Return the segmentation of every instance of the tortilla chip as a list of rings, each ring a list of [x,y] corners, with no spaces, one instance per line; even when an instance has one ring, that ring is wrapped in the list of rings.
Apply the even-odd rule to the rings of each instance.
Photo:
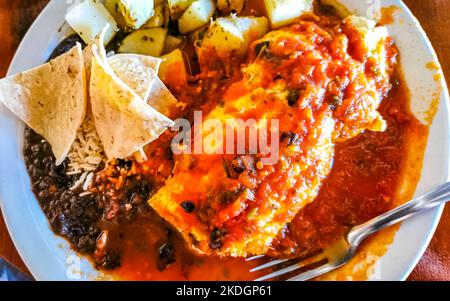
[[[107,59],[111,67],[117,76],[151,106],[156,110],[166,116],[170,116],[171,112],[177,103],[177,100],[159,78],[157,74],[162,59],[154,58],[155,57],[133,54],[118,54]]]
[[[160,79],[161,78],[157,77],[154,83],[151,91],[147,99],[147,103],[158,111],[167,116],[171,116],[171,112],[175,107],[178,101]]]
[[[83,55],[85,68],[86,72],[86,79],[87,87],[91,86],[90,85],[90,81],[92,64],[92,60],[93,56],[92,51],[92,45],[94,44],[88,44],[83,51]]]
[[[111,68],[118,77],[121,80],[145,101],[148,97],[155,81],[161,60],[153,57],[134,54],[119,54],[108,58],[108,62]]]
[[[114,72],[109,65],[103,45],[93,45],[93,54],[90,87],[91,106],[96,128],[101,140],[108,159],[117,158],[121,159],[126,158],[160,136],[168,127],[173,126],[173,121],[161,114],[150,106],[135,92],[121,80]]]
[[[56,158],[56,165],[62,164],[76,137],[77,130],[83,121],[85,116],[87,99],[86,94],[86,80],[84,63],[81,46],[79,43],[68,52],[43,65],[7,78],[0,80],[0,101],[32,129],[48,141]]]

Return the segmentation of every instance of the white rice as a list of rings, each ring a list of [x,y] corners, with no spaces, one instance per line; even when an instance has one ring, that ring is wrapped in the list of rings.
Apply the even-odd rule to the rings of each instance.
[[[82,186],[83,190],[87,190],[95,174],[93,173],[102,162],[106,162],[106,158],[104,154],[100,139],[96,131],[92,117],[89,113],[78,131],[74,142],[68,155],[69,162],[66,174],[70,176],[75,175],[80,175],[79,178],[71,188],[72,189]]]
[[[82,197],[87,196],[92,194],[92,192],[88,191],[87,191],[80,193],[79,196]]]
[[[90,172],[87,176],[85,181],[83,185],[83,189],[84,191],[88,190],[90,184],[91,184],[94,174],[93,172]]]

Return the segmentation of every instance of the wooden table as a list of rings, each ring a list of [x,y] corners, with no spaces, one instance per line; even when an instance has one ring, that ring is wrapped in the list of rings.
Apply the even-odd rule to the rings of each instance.
[[[4,76],[14,53],[21,39],[34,19],[48,2],[48,0],[0,0],[0,77]],[[404,0],[420,21],[428,34],[439,56],[448,83],[450,83],[450,18],[450,0]],[[428,249],[409,279],[414,280],[450,280],[450,230],[450,205],[447,206],[437,231]],[[20,258],[10,238],[2,218],[0,216],[0,255],[25,272],[29,273],[26,267]]]

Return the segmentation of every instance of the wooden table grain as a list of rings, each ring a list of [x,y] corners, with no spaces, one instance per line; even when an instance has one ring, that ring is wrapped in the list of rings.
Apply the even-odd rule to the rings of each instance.
[[[0,0],[0,78],[5,75],[10,62],[21,39],[35,18],[49,1],[45,0]],[[448,83],[450,83],[450,17],[450,0],[404,0],[422,24],[438,54]],[[423,257],[409,278],[411,280],[450,280],[450,204],[445,210],[437,231]],[[0,215],[0,255],[25,272],[29,273],[25,265],[18,254],[11,240],[3,220]]]

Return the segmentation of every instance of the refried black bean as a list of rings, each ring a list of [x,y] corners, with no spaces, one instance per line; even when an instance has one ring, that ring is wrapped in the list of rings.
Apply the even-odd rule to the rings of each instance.
[[[49,144],[39,135],[29,128],[25,129],[25,143],[24,152],[25,160],[32,184],[32,189],[49,221],[54,232],[67,238],[79,252],[89,254],[95,251],[95,241],[100,231],[95,224],[102,215],[102,210],[98,208],[96,199],[91,196],[79,197],[80,190],[71,191],[70,188],[73,184],[75,179],[66,175],[66,162],[56,167],[55,160]]]
[[[49,58],[49,60],[51,60],[67,52],[71,49],[78,43],[79,43],[84,47],[86,45],[78,34],[73,34],[67,38],[62,41],[55,49],[52,53]]]
[[[77,178],[66,175],[67,162],[63,162],[60,166],[55,166],[55,159],[52,153],[50,145],[39,135],[28,127],[25,131],[25,140],[24,153],[26,165],[32,184],[32,189],[50,223],[52,229],[55,233],[64,237],[73,244],[74,249],[84,254],[94,255],[96,248],[96,242],[101,230],[98,225],[109,208],[113,198],[118,203],[119,209],[117,216],[119,224],[124,222],[129,223],[133,221],[138,214],[147,214],[149,207],[146,201],[150,196],[153,190],[153,186],[150,182],[134,177],[127,178],[124,187],[114,193],[100,193],[80,197],[81,189],[70,190]],[[120,266],[120,255],[115,252],[107,252],[103,257],[95,261],[98,268],[113,269]],[[120,164],[120,168],[130,169],[130,164],[123,160]],[[130,204],[132,209],[128,210],[127,204]]]
[[[25,142],[23,151],[25,164],[31,180],[33,191],[54,232],[68,240],[76,251],[90,256],[93,260],[96,267],[109,270],[117,268],[121,265],[121,255],[120,250],[108,244],[99,252],[98,239],[104,231],[105,221],[120,228],[121,223],[131,223],[139,216],[153,216],[154,214],[147,202],[156,189],[152,183],[138,175],[126,175],[124,184],[117,189],[103,181],[109,181],[108,177],[101,179],[94,178],[91,194],[81,196],[81,188],[71,189],[79,176],[67,176],[67,170],[68,158],[61,165],[56,166],[51,147],[42,137],[27,127],[24,132]],[[167,243],[160,250],[158,265],[161,269],[165,269],[169,264],[175,261],[173,244]],[[66,52],[78,43],[85,45],[77,35],[73,35],[59,44],[50,57],[52,59]],[[112,177],[122,176],[124,172],[130,172],[133,162],[125,160],[117,160]],[[110,51],[118,43],[110,43]],[[96,187],[112,187],[102,191]],[[100,164],[98,171],[103,170],[105,164]]]

